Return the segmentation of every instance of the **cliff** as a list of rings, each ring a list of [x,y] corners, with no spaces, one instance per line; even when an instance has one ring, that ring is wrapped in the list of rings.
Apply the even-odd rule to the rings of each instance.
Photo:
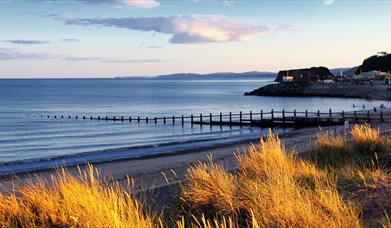
[[[329,79],[333,77],[333,75],[328,68],[324,67],[313,67],[309,68],[299,69],[287,70],[279,71],[277,78],[274,80],[277,82],[282,82],[284,76],[292,76],[294,82],[311,82],[320,80]]]

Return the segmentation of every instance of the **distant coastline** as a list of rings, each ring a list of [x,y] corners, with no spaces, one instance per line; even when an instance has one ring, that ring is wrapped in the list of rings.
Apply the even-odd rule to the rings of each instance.
[[[190,73],[180,73],[164,75],[148,76],[134,76],[114,77],[117,79],[161,79],[184,80],[190,80],[211,79],[216,79],[214,80],[223,79],[229,79],[231,80],[236,79],[240,80],[245,79],[257,79],[271,77],[276,77],[278,73],[270,72],[249,71],[249,72],[236,73],[234,72],[222,72],[206,74]]]

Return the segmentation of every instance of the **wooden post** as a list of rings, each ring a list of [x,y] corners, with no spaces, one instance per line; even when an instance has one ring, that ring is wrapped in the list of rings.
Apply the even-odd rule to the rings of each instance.
[[[332,109],[329,109],[329,122],[331,125],[332,121]]]
[[[380,112],[380,118],[382,124],[384,121],[383,115],[383,111]]]
[[[139,118],[138,116],[137,121],[140,122],[140,117]]]
[[[184,125],[184,116],[182,114],[181,119],[182,125]]]
[[[71,116],[69,114],[68,119],[71,119]]]
[[[200,117],[200,121],[202,125],[202,121],[203,117],[201,112],[199,119]]]
[[[173,124],[175,124],[175,116],[173,116],[172,119]]]
[[[106,115],[105,120],[108,121],[108,117]]]
[[[252,111],[250,109],[250,123],[252,123]]]
[[[369,124],[371,120],[370,117],[370,111],[367,111],[367,120]]]
[[[76,116],[76,119],[78,119],[78,116]],[[48,117],[49,119],[49,116]]]
[[[210,112],[209,117],[209,121],[211,125],[212,122],[212,114]]]
[[[191,115],[191,125],[193,125],[194,119],[194,117],[192,113]]]
[[[146,120],[146,123],[148,123],[149,118],[147,116],[145,120]]]
[[[163,119],[164,124],[166,124],[166,116],[164,116]]]
[[[155,116],[154,121],[156,125],[157,123],[157,118]]]
[[[62,114],[61,118],[63,119],[64,117]]]
[[[90,120],[94,119],[92,118],[94,117],[90,116]]]
[[[122,115],[121,119],[122,123],[124,121],[124,117]]]
[[[54,118],[56,119],[57,117],[55,114]]]
[[[283,125],[285,125],[285,111],[286,110],[282,109],[282,117]]]
[[[294,109],[294,123],[296,123],[296,118],[297,114],[296,113],[296,109]]]
[[[83,120],[87,119],[85,118],[87,117],[83,116]]]
[[[100,116],[98,116],[98,120],[100,120]]]
[[[132,117],[130,115],[129,117],[129,122],[133,121],[132,120]]]
[[[232,112],[229,113],[229,117],[230,127],[232,124]]]
[[[305,121],[307,125],[308,123],[308,110],[305,110]]]
[[[222,125],[222,113],[220,111],[220,125]]]
[[[114,115],[113,120],[116,121],[116,117]]]
[[[263,110],[261,110],[260,115],[260,120],[262,124],[263,118]]]
[[[242,112],[241,110],[239,116],[240,114],[240,125],[242,125]]]
[[[354,111],[354,122],[357,122],[357,111]]]
[[[317,122],[319,126],[320,120],[320,112],[318,109],[317,114]]]
[[[274,111],[275,110],[271,109],[271,118],[272,124],[274,121]]]

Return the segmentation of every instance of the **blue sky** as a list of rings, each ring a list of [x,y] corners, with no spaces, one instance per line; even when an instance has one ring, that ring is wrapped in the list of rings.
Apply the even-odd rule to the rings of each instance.
[[[339,0],[304,0],[300,1],[266,0],[225,0],[72,0],[0,0],[0,77],[101,77],[153,75],[183,72],[207,73],[212,72],[276,71],[286,69],[316,66],[325,66],[330,68],[355,66],[360,64],[364,58],[382,51],[391,52],[391,32],[388,28],[391,24],[391,1]]]

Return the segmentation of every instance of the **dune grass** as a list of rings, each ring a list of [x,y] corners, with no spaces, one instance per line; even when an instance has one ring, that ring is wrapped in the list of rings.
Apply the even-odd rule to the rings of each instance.
[[[8,194],[0,194],[0,226],[3,227],[109,227],[156,227],[159,223],[154,221],[153,217],[147,215],[138,202],[134,199],[118,185],[107,187],[96,180],[97,174],[91,165],[87,172],[80,172],[78,177],[73,176],[63,170],[61,174],[57,177],[52,179],[50,185],[47,184],[47,180],[42,179],[35,183],[28,185],[22,186],[15,191]]]
[[[338,193],[336,184],[327,174],[306,161],[300,160],[292,153],[287,154],[281,142],[277,136],[270,134],[267,139],[261,139],[259,147],[253,146],[243,155],[237,155],[237,159],[239,168],[236,174],[229,174],[221,168],[214,164],[207,164],[199,165],[188,170],[185,184],[182,188],[182,200],[184,204],[184,210],[188,210],[194,215],[214,214],[237,218],[239,224],[248,226],[253,225],[255,220],[258,226],[289,227],[360,227],[359,211],[351,204],[343,201]],[[204,176],[224,177],[225,181],[215,181],[211,182]],[[229,194],[221,194],[221,189],[225,189]],[[212,200],[209,195],[218,196]],[[230,203],[216,203],[217,200]]]
[[[79,175],[74,176],[63,170],[56,176],[49,180],[39,179],[33,183],[15,187],[14,191],[0,194],[0,227],[175,227],[182,228],[186,227],[221,228],[254,227],[390,227],[391,201],[391,178],[389,169],[390,139],[380,135],[379,131],[366,125],[352,127],[350,135],[340,136],[324,132],[319,135],[311,150],[299,156],[292,151],[287,151],[278,137],[270,133],[266,139],[261,139],[259,145],[253,145],[242,154],[236,154],[237,168],[234,172],[227,172],[222,165],[213,162],[211,158],[208,163],[200,163],[188,169],[184,182],[180,187],[177,215],[173,217],[162,217],[160,213],[153,213],[142,206],[137,199],[117,183],[105,185],[100,182],[99,173],[90,165],[86,171],[79,170]]]

